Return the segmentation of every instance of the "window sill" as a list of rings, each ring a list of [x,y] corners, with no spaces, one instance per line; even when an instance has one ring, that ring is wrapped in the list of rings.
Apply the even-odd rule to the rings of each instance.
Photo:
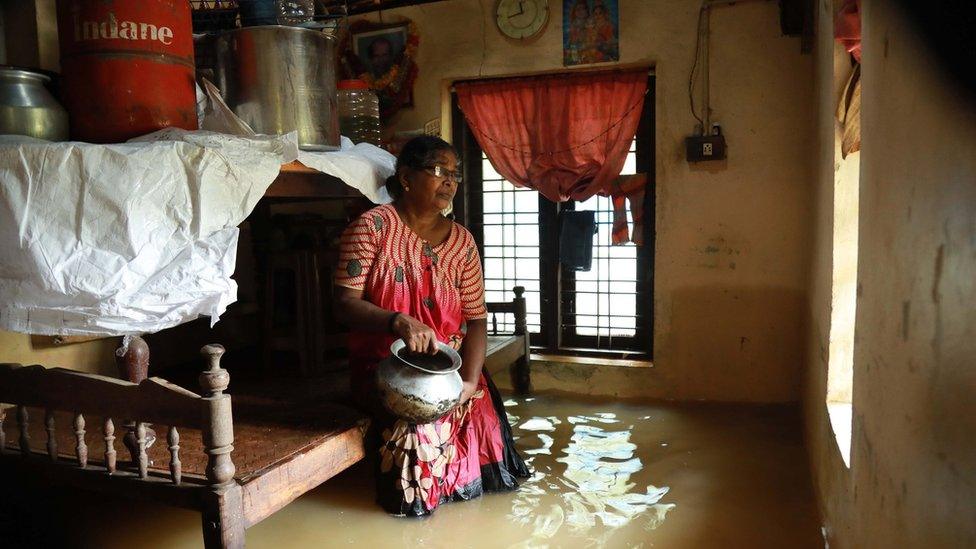
[[[606,366],[624,367],[631,368],[649,368],[653,367],[653,362],[649,360],[638,360],[596,357],[590,356],[577,356],[560,354],[542,353],[533,353],[529,356],[531,361],[567,364]]]

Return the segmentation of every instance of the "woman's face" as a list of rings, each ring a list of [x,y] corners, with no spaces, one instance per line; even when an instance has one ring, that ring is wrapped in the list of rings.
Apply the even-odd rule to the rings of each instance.
[[[433,212],[440,212],[450,207],[459,185],[452,174],[459,172],[458,159],[453,151],[444,150],[437,153],[432,161],[427,167],[420,169],[410,169],[403,176],[402,183],[404,187],[403,199],[414,207]],[[439,166],[442,176],[434,175],[437,170],[434,166]]]

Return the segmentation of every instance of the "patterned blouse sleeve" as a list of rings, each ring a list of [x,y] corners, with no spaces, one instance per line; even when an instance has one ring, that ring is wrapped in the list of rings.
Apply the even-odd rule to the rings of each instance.
[[[362,216],[348,226],[340,238],[339,260],[335,276],[335,285],[358,290],[364,289],[372,266],[376,258],[377,253],[376,236],[373,225],[366,216]]]
[[[483,274],[480,256],[473,240],[469,240],[469,244],[466,252],[467,256],[465,261],[461,278],[460,294],[462,306],[462,313],[465,320],[483,319],[487,317],[487,311],[485,303]]]

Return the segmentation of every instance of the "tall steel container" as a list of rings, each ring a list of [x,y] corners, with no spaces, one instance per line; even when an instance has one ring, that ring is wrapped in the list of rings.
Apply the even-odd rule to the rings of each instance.
[[[257,132],[267,134],[282,134],[297,130],[299,147],[306,150],[335,150],[339,148],[339,135],[335,67],[335,38],[320,31],[286,26],[243,27],[223,34],[217,41],[217,81],[228,106]]]
[[[58,0],[58,17],[64,102],[70,116],[72,138],[80,140],[100,143],[121,141],[170,126],[197,129],[191,9],[187,0]]]

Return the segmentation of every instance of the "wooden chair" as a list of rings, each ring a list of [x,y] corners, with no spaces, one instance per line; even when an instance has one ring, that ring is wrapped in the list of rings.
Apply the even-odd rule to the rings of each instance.
[[[507,368],[510,374],[513,387],[518,394],[526,394],[531,390],[530,377],[530,341],[527,325],[527,316],[526,301],[523,296],[525,288],[517,285],[513,290],[516,297],[510,302],[495,302],[486,304],[491,318],[485,367],[491,373]],[[511,313],[514,317],[514,329],[512,334],[498,334],[498,314]]]
[[[4,471],[121,496],[148,499],[201,512],[205,547],[244,547],[244,531],[301,495],[364,457],[363,436],[368,420],[348,408],[318,401],[285,403],[238,394],[232,418],[228,371],[220,367],[221,345],[207,345],[201,349],[208,366],[198,379],[205,395],[201,396],[157,377],[137,383],[57,368],[0,363],[0,402],[14,405],[0,411],[0,466]],[[117,424],[135,420],[137,444],[129,462],[119,458],[116,449]],[[146,423],[154,423],[165,442],[146,449]],[[4,421],[6,410],[15,410],[16,425]]]

